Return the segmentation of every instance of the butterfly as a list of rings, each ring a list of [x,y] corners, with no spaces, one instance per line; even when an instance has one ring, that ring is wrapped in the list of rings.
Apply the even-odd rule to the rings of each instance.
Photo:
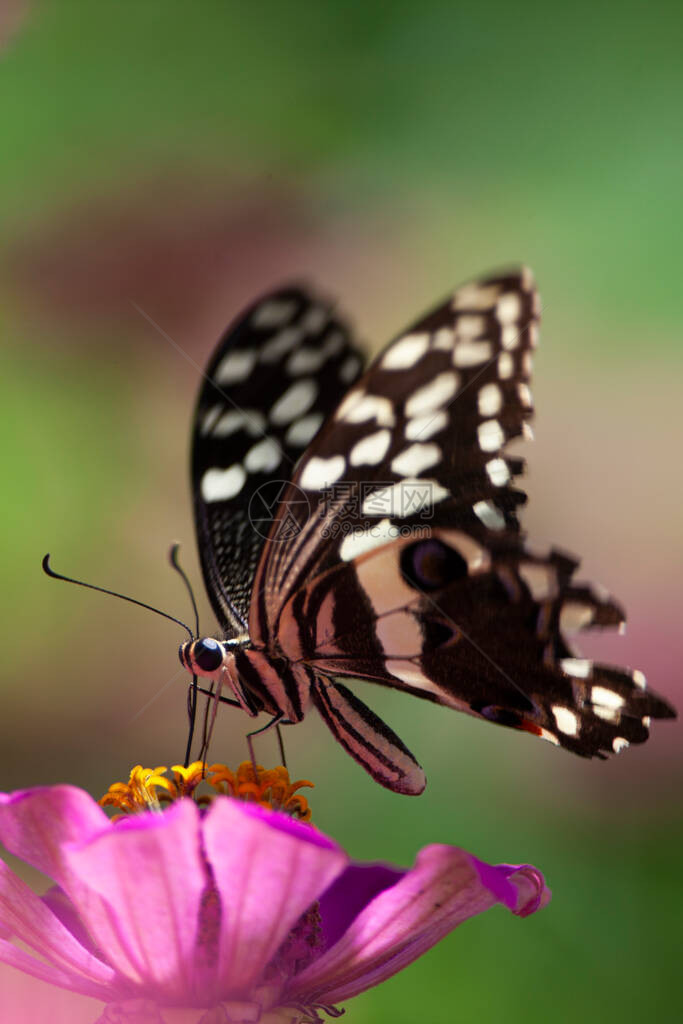
[[[509,441],[530,436],[532,352],[537,343],[540,303],[531,273],[521,268],[466,284],[392,341],[368,368],[347,324],[331,304],[296,286],[273,291],[252,305],[226,330],[208,364],[193,420],[191,472],[197,539],[205,584],[223,636],[191,639],[180,647],[181,663],[193,674],[208,678],[253,717],[263,710],[282,723],[299,723],[312,705],[344,748],[380,785],[407,795],[424,790],[425,773],[401,739],[355,695],[356,684],[371,682],[398,689],[451,708],[538,736],[581,756],[602,758],[647,739],[651,719],[676,717],[669,703],[646,689],[643,674],[581,659],[567,636],[590,626],[621,626],[625,612],[604,589],[574,580],[578,559],[555,548],[540,554],[527,545],[516,514],[527,496],[513,485],[525,464],[505,450]]]

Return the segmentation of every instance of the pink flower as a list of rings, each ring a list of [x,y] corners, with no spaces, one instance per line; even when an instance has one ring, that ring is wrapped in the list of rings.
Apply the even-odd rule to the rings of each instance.
[[[335,1005],[375,985],[409,964],[462,922],[498,903],[524,918],[550,899],[541,874],[534,867],[492,866],[455,847],[436,845],[423,848],[409,871],[380,864],[353,864],[333,839],[281,812],[221,795],[205,810],[185,796],[163,810],[147,811],[114,823],[85,791],[69,786],[54,786],[0,795],[0,840],[8,850],[52,878],[57,885],[41,898],[0,861],[0,960],[55,985],[102,1000],[107,1004],[98,1024],[289,1024],[319,1020],[321,1010],[337,1016]]]

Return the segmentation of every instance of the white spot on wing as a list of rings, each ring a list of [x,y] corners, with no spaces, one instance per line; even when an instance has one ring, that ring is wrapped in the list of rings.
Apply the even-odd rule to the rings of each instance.
[[[479,365],[484,363],[491,359],[493,352],[491,342],[486,340],[479,341],[463,340],[456,343],[453,355],[453,359],[455,367],[464,368]]]
[[[450,492],[435,480],[405,479],[388,486],[380,487],[365,496],[362,505],[362,514],[370,516],[382,516],[388,514],[401,518],[413,515],[426,509],[450,496]]]
[[[312,306],[304,313],[299,322],[299,326],[308,334],[315,334],[319,333],[328,321],[330,315],[327,308],[320,306]]]
[[[391,441],[391,431],[385,428],[373,434],[358,441],[353,447],[350,453],[349,459],[351,466],[370,465],[376,465],[380,463],[388,451]]]
[[[569,708],[558,705],[553,705],[551,709],[556,721],[558,730],[568,736],[576,736],[578,733],[579,720],[577,715]]]
[[[521,404],[526,408],[532,408],[533,403],[530,389],[527,384],[521,382],[516,386]]]
[[[576,678],[587,678],[591,675],[592,667],[592,661],[588,659],[574,658],[561,659],[559,663],[562,671]]]
[[[629,741],[622,737],[615,737],[612,745],[615,753],[619,753],[630,746]]]
[[[282,457],[281,449],[277,441],[272,438],[266,438],[253,446],[248,452],[244,460],[244,466],[248,473],[265,472],[271,472],[279,465]]]
[[[227,353],[218,365],[213,376],[215,382],[222,385],[243,382],[251,373],[256,361],[256,350],[236,350]]]
[[[341,352],[344,346],[344,336],[340,330],[333,330],[326,338],[323,347],[328,356],[336,355]]]
[[[303,339],[303,331],[298,327],[294,327],[290,326],[283,329],[265,343],[261,350],[260,355],[261,361],[268,363],[275,362],[296,346]]]
[[[639,670],[633,670],[632,677],[634,685],[641,689],[646,689],[646,678],[643,672]]]
[[[227,469],[212,468],[205,472],[201,481],[201,493],[205,502],[209,503],[217,501],[229,500],[237,495],[241,490],[246,480],[246,472],[240,464],[235,464]]]
[[[211,432],[214,437],[227,437],[239,430],[244,430],[253,437],[258,436],[263,433],[266,423],[265,417],[258,410],[228,410],[218,421]]]
[[[514,372],[514,361],[511,355],[507,351],[500,354],[498,361],[498,374],[501,379],[507,379],[511,378]]]
[[[513,350],[517,348],[521,340],[521,330],[518,324],[505,324],[501,330],[501,341],[502,347],[506,350]]]
[[[478,407],[480,415],[484,417],[489,417],[494,416],[499,412],[502,407],[502,393],[500,387],[494,383],[488,383],[481,387],[478,394]]]
[[[459,377],[454,371],[446,371],[437,375],[432,381],[416,390],[408,399],[405,404],[405,416],[410,418],[432,410],[435,410],[444,405],[452,399],[456,393],[459,385]]]
[[[304,468],[299,482],[304,489],[313,491],[320,490],[331,485],[340,479],[345,469],[346,461],[343,455],[337,455],[326,459],[315,456],[311,458]]]
[[[360,359],[355,355],[350,355],[342,364],[339,370],[339,378],[345,383],[350,383],[355,377],[361,365]]]
[[[450,352],[454,346],[455,338],[453,330],[446,327],[441,327],[434,333],[433,337],[432,346],[433,350]]]
[[[395,421],[392,403],[388,398],[370,395],[365,395],[359,398],[352,392],[347,398],[353,397],[353,401],[348,404],[345,399],[338,411],[337,417],[351,423],[359,423],[374,418],[380,426],[393,426]]]
[[[322,413],[312,413],[295,420],[289,427],[285,436],[286,443],[292,445],[300,447],[304,447],[308,445],[319,429],[322,424],[324,417]]]
[[[612,708],[597,705],[592,708],[594,714],[601,719],[609,722],[613,724],[617,723],[621,719],[618,711]]]
[[[453,301],[453,309],[458,310],[466,309],[471,310],[486,310],[493,306],[502,289],[499,284],[486,285],[475,283],[470,283],[456,290]]]
[[[505,441],[505,435],[499,422],[494,419],[483,421],[478,427],[478,437],[479,445],[482,451],[493,452],[499,450]]]
[[[286,364],[286,370],[289,375],[296,376],[317,371],[323,364],[327,357],[323,349],[318,349],[302,347],[291,354]]]
[[[383,370],[402,370],[412,367],[427,351],[429,344],[429,335],[425,333],[408,334],[396,342],[390,347],[381,360],[380,365]]]
[[[335,415],[335,419],[339,420],[344,419],[349,414],[356,404],[360,402],[364,396],[364,391],[360,388],[353,388],[344,398],[338,408]]]
[[[488,528],[494,530],[500,530],[505,528],[505,519],[501,511],[490,501],[479,501],[473,505],[473,510],[482,523]]]
[[[591,689],[591,703],[617,710],[625,705],[625,699],[620,695],[614,691],[602,686],[595,685]]]
[[[317,382],[310,378],[305,378],[292,384],[276,402],[270,412],[270,421],[277,425],[284,425],[307,411],[315,400],[318,392]]]
[[[486,469],[492,483],[496,486],[504,486],[510,479],[510,472],[507,464],[503,458],[495,458],[486,463]]]
[[[521,314],[521,301],[518,292],[509,292],[502,296],[498,301],[496,305],[496,313],[501,323],[509,323],[514,321],[518,321]]]
[[[282,325],[292,318],[297,308],[297,302],[290,300],[278,300],[272,299],[264,302],[255,309],[250,320],[251,326],[262,329],[277,327]]]
[[[225,407],[221,404],[217,404],[208,409],[202,416],[201,422],[199,430],[202,435],[205,435],[210,433],[217,419]]]
[[[345,537],[340,547],[340,556],[343,561],[350,561],[365,553],[396,539],[399,535],[399,529],[386,518],[364,529],[355,529]]]
[[[435,413],[429,412],[408,420],[405,425],[405,436],[407,440],[426,440],[442,430],[448,425],[449,419],[446,410],[440,410]]]
[[[485,317],[477,315],[461,315],[457,317],[455,325],[456,336],[461,340],[477,338],[483,335],[486,329],[486,321]]]
[[[395,457],[392,461],[391,468],[394,473],[407,477],[415,477],[436,464],[441,460],[441,448],[434,443],[428,444],[415,443]]]

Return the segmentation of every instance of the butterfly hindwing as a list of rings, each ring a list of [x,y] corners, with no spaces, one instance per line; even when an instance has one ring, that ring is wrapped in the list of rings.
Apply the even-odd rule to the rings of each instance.
[[[345,686],[342,680],[316,674],[311,691],[313,703],[336,738],[347,751],[374,779],[387,788],[406,795],[418,795],[424,790],[426,783],[424,772],[411,753],[393,731]]]
[[[282,489],[293,474],[295,464],[324,421],[362,370],[362,358],[352,342],[348,328],[328,304],[296,288],[285,288],[264,296],[227,329],[208,365],[195,414],[192,445],[192,480],[199,551],[206,585],[215,612],[227,636],[237,636],[245,632],[254,573]]]
[[[593,625],[616,626],[623,622],[623,612],[610,596],[585,585],[573,584],[568,566],[577,564],[556,550],[543,555],[501,547],[488,551],[462,532],[434,529],[428,540],[399,539],[323,575],[294,597],[291,604],[302,612],[296,621],[315,623],[315,633],[299,631],[297,657],[307,657],[315,672],[338,679],[353,679],[395,687],[493,722],[529,732],[583,756],[603,757],[648,738],[649,717],[670,717],[667,704],[644,688],[643,674],[593,663],[575,656],[564,633]],[[285,609],[282,619],[285,635],[294,636],[294,617]]]

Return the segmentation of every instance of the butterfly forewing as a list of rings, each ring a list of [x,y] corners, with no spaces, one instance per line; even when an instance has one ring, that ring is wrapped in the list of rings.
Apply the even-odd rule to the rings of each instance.
[[[221,340],[207,368],[195,415],[192,446],[192,480],[199,551],[207,589],[219,622],[230,637],[245,634],[254,573],[285,483],[292,477],[295,464],[361,370],[362,358],[350,339],[348,328],[326,303],[296,288],[287,288],[266,295],[230,326]]]
[[[538,300],[531,275],[525,271],[501,275],[463,288],[393,341],[348,393],[301,460],[279,512],[283,518],[291,515],[290,503],[302,489],[310,498],[309,507],[298,506],[298,530],[291,542],[270,553],[261,568],[258,613],[250,622],[252,637],[272,632],[285,599],[309,578],[417,526],[441,525],[466,530],[475,537],[518,532],[515,508],[525,497],[510,484],[523,463],[500,452],[507,442],[529,430],[525,423],[532,413],[528,382],[538,323]]]

